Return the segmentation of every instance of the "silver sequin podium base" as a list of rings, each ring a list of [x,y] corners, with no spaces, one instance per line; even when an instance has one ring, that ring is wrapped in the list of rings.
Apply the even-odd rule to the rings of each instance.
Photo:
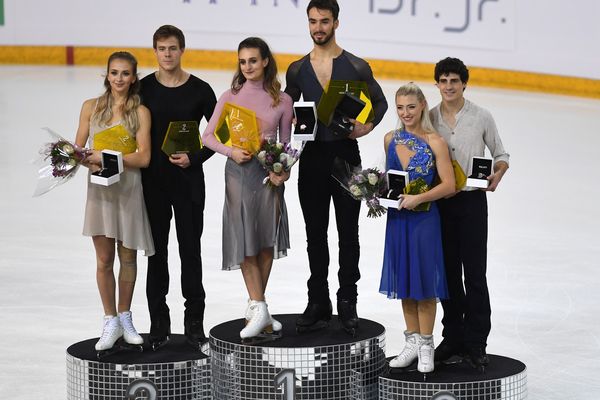
[[[379,400],[386,400],[491,400],[522,400],[527,398],[527,383],[526,366],[522,362],[506,357],[494,355],[489,355],[490,363],[484,372],[473,369],[466,361],[460,363],[447,365],[436,365],[435,372],[425,375],[410,368],[404,371],[387,370],[379,379]]]
[[[298,315],[289,314],[275,316],[284,326],[282,338],[275,341],[254,345],[243,345],[239,338],[239,332],[244,326],[244,320],[229,321],[214,327],[210,332],[210,348],[213,378],[213,396],[214,400],[245,399],[278,400],[299,399],[350,399],[373,400],[378,398],[378,379],[385,365],[385,328],[376,322],[361,319],[358,333],[353,337],[344,332],[334,316],[328,329],[300,334],[296,332],[295,321]]]
[[[184,335],[172,335],[170,341],[163,347],[155,351],[145,347],[144,352],[124,351],[99,359],[94,348],[97,339],[92,339],[74,344],[67,349],[66,361],[67,365],[67,400],[121,400],[125,399],[148,400],[194,400],[211,399],[211,373],[210,360],[205,353],[209,347],[203,352],[193,350],[186,342]]]

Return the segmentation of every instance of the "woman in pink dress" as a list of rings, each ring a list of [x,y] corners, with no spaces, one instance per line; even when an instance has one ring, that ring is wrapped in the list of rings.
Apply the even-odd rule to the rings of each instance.
[[[289,173],[276,174],[266,171],[251,153],[241,148],[224,145],[217,140],[214,133],[226,102],[250,109],[255,112],[261,139],[286,143],[290,141],[293,112],[291,98],[280,90],[281,85],[277,77],[277,66],[268,45],[261,38],[249,37],[238,45],[238,68],[232,82],[231,88],[221,95],[202,138],[205,145],[215,151],[228,157],[225,169],[226,190],[223,217],[223,270],[230,270],[240,268],[249,294],[249,300],[246,315],[247,324],[240,333],[241,338],[247,340],[281,331],[282,325],[270,316],[265,299],[265,292],[273,260],[285,256],[289,247],[289,238],[287,214],[284,198],[284,181],[289,178]],[[268,176],[272,185],[265,185],[264,180]]]

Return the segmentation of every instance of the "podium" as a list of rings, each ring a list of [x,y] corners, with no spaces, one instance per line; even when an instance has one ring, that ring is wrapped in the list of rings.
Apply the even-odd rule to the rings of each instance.
[[[244,326],[244,319],[239,319],[223,323],[211,329],[209,338],[213,381],[213,400],[242,399],[312,399],[378,399],[378,378],[385,368],[385,330],[383,326],[370,320],[361,319],[359,328],[355,337],[345,333],[334,314],[328,328],[312,332],[297,333],[295,323],[297,314],[274,315],[283,325],[282,339],[255,345],[246,345],[241,343],[239,332]]]
[[[424,399],[443,400],[519,400],[527,398],[526,366],[522,362],[506,357],[489,354],[490,362],[484,372],[473,369],[466,361],[446,365],[442,364],[436,366],[434,372],[425,375],[409,367],[402,372],[393,372],[387,369],[379,379],[379,400],[420,400]]]
[[[66,350],[67,376],[67,400],[147,399],[154,400],[211,399],[211,376],[210,359],[207,355],[208,343],[202,351],[195,351],[186,342],[185,335],[171,335],[170,341],[163,347],[154,352],[146,343],[142,353],[126,350],[98,359],[94,346],[98,339],[91,339],[73,344]],[[147,335],[142,336],[147,344]]]

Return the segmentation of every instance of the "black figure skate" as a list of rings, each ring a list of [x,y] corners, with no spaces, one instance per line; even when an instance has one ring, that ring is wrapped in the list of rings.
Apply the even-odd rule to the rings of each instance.
[[[359,319],[357,315],[356,306],[356,301],[340,299],[337,302],[338,318],[344,329],[347,333],[354,337],[358,328],[359,324]]]
[[[315,303],[309,302],[304,312],[296,321],[296,329],[298,333],[304,333],[323,329],[329,326],[329,321],[331,320],[332,312],[332,305],[330,301],[325,304]]]
[[[201,347],[207,342],[203,327],[203,322],[199,320],[185,321],[185,334],[187,342],[194,350],[202,351]]]
[[[152,321],[150,331],[148,338],[149,344],[154,352],[168,343],[171,332],[170,327],[170,321],[168,317],[165,319],[157,319]]]
[[[478,370],[482,373],[485,373],[486,368],[489,363],[489,358],[486,352],[485,347],[481,346],[474,346],[468,348],[466,354],[465,359],[473,368]]]

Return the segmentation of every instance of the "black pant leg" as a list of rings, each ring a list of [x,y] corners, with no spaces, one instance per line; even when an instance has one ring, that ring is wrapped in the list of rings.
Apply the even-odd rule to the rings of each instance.
[[[182,293],[185,300],[184,304],[185,308],[185,321],[203,321],[205,306],[205,291],[202,281],[201,238],[203,227],[203,220],[204,202],[198,203],[192,202],[190,198],[177,196],[173,200],[173,206],[175,214],[175,221],[181,264],[181,283]]]
[[[491,327],[491,310],[486,276],[487,254],[487,202],[485,192],[481,191],[458,192],[453,198],[438,201],[442,225],[442,234],[445,266],[450,298],[441,302],[445,313],[442,319],[444,327],[443,336],[451,341],[464,343],[468,346],[479,345],[485,346]]]
[[[464,239],[461,245],[461,255],[464,273],[464,281],[466,296],[464,315],[464,341],[467,346],[485,346],[491,327],[491,309],[486,276],[487,264],[487,252],[488,218],[486,193],[482,191],[467,192],[465,208],[469,211],[468,217],[462,220],[460,236]]]
[[[168,193],[157,186],[147,183],[143,186],[146,206],[152,233],[155,249],[155,254],[148,258],[148,263],[146,289],[146,293],[150,318],[153,324],[162,323],[170,324],[169,313],[169,309],[166,302],[166,298],[169,288],[168,253],[168,242],[172,212],[170,201]]]
[[[462,205],[459,194],[449,199],[442,199],[437,202],[440,215],[444,261],[447,282],[449,293],[449,298],[442,301],[443,313],[442,323],[443,325],[443,337],[454,343],[462,343],[464,335],[464,323],[465,293],[463,283],[462,261],[460,257],[460,248],[461,238],[459,233]]]
[[[338,273],[339,285],[339,289],[337,293],[337,298],[356,302],[357,296],[357,283],[360,278],[359,263],[360,252],[358,219],[359,220],[361,202],[352,198],[348,192],[336,181],[333,181],[333,198],[339,242],[339,268]]]
[[[307,251],[311,275],[307,283],[309,302],[320,303],[329,303],[328,268],[330,261],[327,234],[329,219],[331,181],[330,174],[332,161],[326,146],[319,142],[308,142],[305,147],[300,159],[298,185],[299,199],[304,218],[307,240]]]

